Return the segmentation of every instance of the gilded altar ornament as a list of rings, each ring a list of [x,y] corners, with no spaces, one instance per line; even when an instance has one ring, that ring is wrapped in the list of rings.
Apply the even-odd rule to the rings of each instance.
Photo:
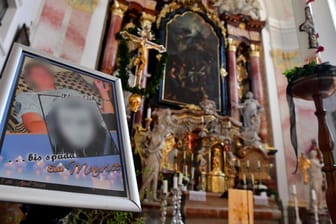
[[[128,102],[129,104],[130,110],[135,113],[138,111],[141,104],[142,99],[141,95],[137,94],[132,94],[129,98]]]
[[[260,46],[256,44],[251,44],[250,47],[250,56],[253,57],[260,57]]]
[[[301,153],[299,158],[298,161],[299,167],[303,175],[304,184],[307,184],[309,181],[309,174],[308,172],[311,165],[311,163],[309,159],[305,157],[304,153]]]
[[[223,155],[222,157],[223,150],[220,144],[217,144],[211,148],[211,155],[208,157],[211,158],[211,169],[207,176],[207,183],[208,191],[219,193],[224,192],[228,189],[225,185],[225,175],[223,171]]]
[[[127,10],[128,6],[120,3],[116,0],[114,0],[114,2],[111,8],[112,12],[112,14],[120,17],[123,18],[124,14]]]
[[[247,68],[247,61],[246,57],[242,54],[240,54],[237,59],[236,68],[237,66],[237,72],[238,90],[238,95],[241,100],[245,94],[249,91],[249,84],[248,80],[249,76]]]
[[[99,2],[99,0],[65,0],[66,3],[73,8],[83,11],[91,13],[95,10]]]

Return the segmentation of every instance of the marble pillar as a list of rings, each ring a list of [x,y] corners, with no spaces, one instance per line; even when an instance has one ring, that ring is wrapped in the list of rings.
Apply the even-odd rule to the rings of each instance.
[[[251,43],[250,50],[250,69],[251,89],[254,95],[254,98],[257,99],[262,107],[265,108],[265,101],[264,90],[264,86],[261,69],[260,52],[260,46],[252,44]],[[267,120],[265,114],[261,115],[261,123],[260,132],[259,134],[261,138],[263,143],[267,143],[268,138],[267,127]]]
[[[238,89],[237,72],[236,62],[237,63],[236,57],[236,53],[238,42],[234,40],[230,37],[228,40],[229,47],[228,45],[228,53],[229,81],[230,101],[231,107],[230,112],[232,117],[237,120],[240,120],[240,116],[239,109],[236,107],[239,103]]]
[[[123,4],[119,3],[115,0],[113,5],[111,9],[111,17],[109,25],[108,32],[104,48],[104,52],[101,66],[100,70],[105,73],[110,74],[112,74],[114,70],[116,62],[119,41],[116,39],[116,35],[121,29],[122,22],[124,14],[127,10],[127,6]]]

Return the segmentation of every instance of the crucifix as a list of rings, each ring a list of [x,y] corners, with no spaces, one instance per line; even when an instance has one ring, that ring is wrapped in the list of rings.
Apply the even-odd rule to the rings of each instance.
[[[306,5],[305,10],[305,22],[303,23],[299,26],[299,30],[302,32],[306,32],[308,34],[309,46],[310,49],[317,49],[319,46],[315,30],[313,18],[310,7]]]
[[[166,52],[166,48],[162,45],[157,44],[153,42],[154,38],[148,26],[144,26],[143,30],[139,28],[137,33],[139,36],[130,33],[126,31],[124,31],[120,32],[123,38],[127,39],[138,45],[138,52],[136,57],[134,61],[134,65],[136,68],[135,74],[135,78],[133,86],[141,87],[141,84],[143,75],[146,75],[146,71],[148,54],[148,50],[153,49],[159,52],[159,53],[163,53]]]

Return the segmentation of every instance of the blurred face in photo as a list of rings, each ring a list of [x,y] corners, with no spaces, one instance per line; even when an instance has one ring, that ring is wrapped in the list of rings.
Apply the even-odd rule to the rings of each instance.
[[[65,140],[67,140],[70,145],[77,149],[82,149],[88,147],[94,139],[95,137],[96,126],[93,117],[93,115],[89,108],[79,105],[67,105],[58,109],[57,118],[59,125],[60,132],[63,136]]]

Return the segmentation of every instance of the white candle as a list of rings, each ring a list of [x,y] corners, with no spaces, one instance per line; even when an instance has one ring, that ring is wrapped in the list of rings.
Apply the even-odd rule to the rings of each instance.
[[[167,180],[163,180],[163,192],[165,195],[168,191],[168,181]]]
[[[194,179],[195,171],[195,167],[192,167],[191,170],[191,179]]]
[[[173,178],[173,188],[176,189],[178,188],[178,178],[179,177],[175,176]]]
[[[254,174],[252,172],[251,177],[252,185],[254,185]]]
[[[179,150],[175,149],[175,156],[177,159],[178,155],[178,151]]]
[[[261,163],[259,159],[257,162],[258,168],[261,168]]]
[[[186,151],[183,151],[183,160],[186,160]]]
[[[296,184],[292,185],[292,193],[296,195],[297,191],[296,193],[296,185],[294,185]]]
[[[178,184],[181,185],[183,185],[183,174],[181,173],[180,172],[179,177]]]
[[[183,168],[183,174],[187,176],[188,174],[188,165],[184,165]]]
[[[312,190],[312,200],[315,201],[316,201],[316,192],[313,188]]]
[[[151,118],[151,107],[148,107],[147,112],[147,118]]]
[[[246,167],[249,168],[250,166],[250,161],[248,159],[246,162]]]
[[[195,154],[191,153],[191,162],[194,162],[194,155]]]
[[[237,166],[239,169],[240,165],[240,160],[237,160]]]

